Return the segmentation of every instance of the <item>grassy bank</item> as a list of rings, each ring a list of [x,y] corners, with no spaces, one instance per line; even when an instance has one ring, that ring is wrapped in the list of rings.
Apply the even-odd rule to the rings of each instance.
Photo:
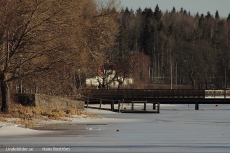
[[[73,118],[77,116],[85,118],[101,118],[93,114],[89,113],[84,110],[81,110],[73,108],[65,108],[47,109],[43,109],[36,107],[23,106],[18,104],[15,104],[15,103],[11,105],[11,108],[9,113],[6,113],[0,112],[0,121],[5,122],[9,122],[17,124],[21,124],[27,126],[35,124],[39,124],[42,123],[42,120],[55,120],[70,121],[69,118]]]

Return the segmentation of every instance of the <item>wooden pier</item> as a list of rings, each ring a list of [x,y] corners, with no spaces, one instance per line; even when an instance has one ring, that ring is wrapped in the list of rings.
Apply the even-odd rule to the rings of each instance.
[[[224,90],[217,90],[219,91],[213,90],[193,89],[136,89],[118,89],[120,90],[114,89],[90,89],[86,90],[82,90],[82,92],[85,97],[85,103],[87,108],[89,104],[99,104],[99,109],[101,109],[102,104],[111,104],[111,109],[109,110],[127,113],[160,113],[160,104],[195,104],[195,110],[199,110],[199,104],[230,104],[230,91]],[[130,103],[132,107],[128,110],[120,109],[120,103]],[[136,103],[143,104],[144,110],[134,110],[134,104]],[[153,104],[153,110],[146,110],[146,104]],[[114,108],[114,104],[118,104],[118,108],[116,111]]]
[[[160,103],[153,103],[153,110],[149,110],[145,109],[148,107],[146,107],[147,103],[146,101],[135,101],[131,103],[131,109],[121,109],[120,112],[123,113],[160,113]],[[142,103],[144,104],[144,108],[142,110],[138,110],[134,108],[134,104],[136,103]]]
[[[86,108],[89,108],[103,110],[110,110],[114,112],[123,113],[160,113],[160,103],[152,103],[152,110],[147,110],[147,101],[132,101],[127,104],[130,104],[131,104],[131,108],[129,110],[126,106],[124,109],[123,104],[126,104],[128,103],[123,101],[111,101],[110,104],[110,108],[103,108],[102,105],[105,105],[109,103],[108,100],[102,99],[100,99],[99,105],[95,106],[95,104],[99,104],[94,102],[94,106],[90,105],[89,107],[89,102],[87,105],[86,103]],[[135,104],[143,104],[143,109],[136,109]],[[115,108],[115,105],[117,105],[117,108]],[[140,108],[140,105],[139,106]]]

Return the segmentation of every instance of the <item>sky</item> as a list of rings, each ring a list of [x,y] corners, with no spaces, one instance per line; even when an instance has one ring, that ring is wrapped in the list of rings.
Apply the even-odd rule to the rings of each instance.
[[[166,10],[171,11],[174,6],[178,12],[181,8],[182,8],[188,12],[190,11],[191,15],[195,15],[197,13],[206,15],[208,11],[214,16],[215,16],[215,13],[218,9],[219,16],[223,18],[227,18],[230,12],[230,0],[120,0],[121,4],[125,9],[127,6],[130,10],[132,8],[135,12],[139,7],[142,9],[147,8],[145,7],[150,8],[150,7],[154,10],[157,4],[158,4],[159,7],[161,11],[165,12]]]

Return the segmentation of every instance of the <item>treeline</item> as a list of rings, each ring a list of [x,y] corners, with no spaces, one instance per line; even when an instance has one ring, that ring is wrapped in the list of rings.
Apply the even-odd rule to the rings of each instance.
[[[192,15],[182,8],[178,11],[174,8],[170,11],[162,12],[157,5],[153,11],[151,8],[139,9],[135,11],[127,9],[120,11],[120,34],[118,38],[119,58],[121,59],[127,56],[129,56],[130,52],[141,52],[148,56],[150,60],[149,71],[150,72],[144,75],[148,75],[149,81],[148,83],[156,83],[184,85],[190,85],[194,88],[209,89],[224,89],[229,87],[230,79],[230,42],[230,13],[228,18],[220,18],[217,10],[214,16],[207,12],[207,15],[201,14]]]
[[[2,111],[8,111],[12,92],[23,92],[42,93],[60,95],[69,95],[76,94],[79,88],[85,87],[85,79],[88,77],[95,77],[98,68],[106,62],[114,62],[119,68],[119,78],[124,77],[132,77],[135,83],[132,88],[145,88],[147,84],[154,84],[158,83],[176,85],[191,85],[195,88],[213,89],[211,88],[220,89],[227,88],[230,82],[229,60],[230,16],[225,19],[219,17],[218,12],[214,16],[209,13],[206,15],[192,15],[184,9],[178,11],[173,8],[172,11],[162,12],[157,5],[154,10],[147,8],[143,10],[139,9],[135,11],[127,9],[121,10],[119,4],[116,0],[102,1],[88,0],[0,0],[0,78],[2,102]],[[123,84],[120,79],[118,84]]]

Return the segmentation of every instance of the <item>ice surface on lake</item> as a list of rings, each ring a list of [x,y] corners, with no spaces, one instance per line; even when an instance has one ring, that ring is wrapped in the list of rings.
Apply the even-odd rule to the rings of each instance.
[[[161,110],[160,114],[122,114],[103,111],[94,111],[107,119],[106,124],[95,124],[97,123],[83,125],[81,128],[80,124],[76,127],[80,134],[68,135],[61,135],[20,137],[6,137],[0,138],[0,152],[4,152],[6,147],[6,146],[21,147],[29,147],[34,148],[34,152],[41,152],[42,147],[65,147],[70,148],[70,152],[101,153],[105,152],[132,153],[182,153],[230,153],[230,105],[219,105],[217,108],[216,105],[200,105],[200,110],[195,110],[195,105],[161,105]],[[116,118],[116,122],[112,121]],[[118,121],[122,118],[122,122]]]

